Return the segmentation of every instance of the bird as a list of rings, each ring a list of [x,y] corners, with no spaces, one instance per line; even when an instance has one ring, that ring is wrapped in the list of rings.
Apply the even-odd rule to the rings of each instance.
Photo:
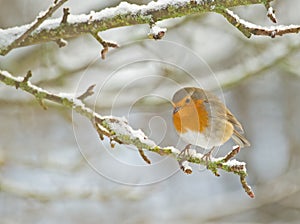
[[[173,111],[173,123],[176,130],[180,137],[188,144],[185,148],[185,151],[189,149],[191,145],[198,146],[205,150],[210,150],[203,156],[207,159],[211,159],[211,154],[215,148],[221,146],[231,138],[241,148],[250,146],[250,142],[243,136],[244,131],[242,125],[230,111],[221,101],[218,97],[211,92],[197,87],[186,87],[180,89],[174,94],[172,99]]]

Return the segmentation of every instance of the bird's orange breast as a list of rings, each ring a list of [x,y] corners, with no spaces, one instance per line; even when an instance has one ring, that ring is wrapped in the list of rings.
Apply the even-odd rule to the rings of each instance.
[[[184,105],[178,112],[173,115],[173,119],[174,125],[176,129],[179,133],[184,133],[190,130],[198,132],[203,132],[208,127],[209,123],[209,119],[208,112],[207,112],[202,100],[198,100],[186,105]]]

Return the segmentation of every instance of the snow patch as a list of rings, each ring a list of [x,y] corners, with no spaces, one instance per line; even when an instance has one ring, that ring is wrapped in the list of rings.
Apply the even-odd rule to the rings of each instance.
[[[181,151],[178,149],[172,146],[168,146],[164,148],[169,149],[170,149],[173,155],[174,154],[179,154]]]
[[[3,70],[0,70],[0,73],[10,79],[13,79],[14,81],[21,82],[24,80],[24,77],[19,77],[21,76],[17,77],[13,76],[8,72]]]
[[[246,164],[245,162],[241,162],[234,159],[232,160],[230,160],[223,164],[226,165],[227,165],[231,167],[238,166],[243,166],[243,170],[246,174],[247,169],[246,171]]]
[[[192,173],[192,169],[190,165],[189,167],[189,162],[185,160],[186,161],[183,161],[179,164],[181,165],[180,168],[185,172],[183,173],[190,174]]]
[[[146,136],[142,130],[138,129],[139,130],[134,130],[133,128],[128,125],[127,121],[124,121],[124,117],[120,119],[115,117],[109,116],[104,117],[104,118],[110,127],[110,128],[116,132],[116,135],[125,135],[130,137],[130,139],[137,139],[142,143],[147,145],[150,147],[155,147],[156,145],[155,143]]]
[[[154,26],[152,26],[150,30],[149,34],[158,35],[159,35],[159,33],[163,32],[164,34],[167,30],[167,28],[162,28],[156,25]]]
[[[141,5],[131,4],[127,2],[121,2],[118,6],[104,9],[98,12],[91,11],[90,14],[70,15],[68,17],[68,23],[70,24],[92,22],[114,17],[117,15],[124,15],[129,14],[134,16],[138,14],[142,15],[147,16],[148,12],[153,10],[157,11],[165,8],[169,5],[176,6],[181,6],[185,4],[190,3],[190,0],[160,0],[158,1],[152,1],[145,5]],[[0,29],[0,37],[1,35],[0,44],[1,48],[8,46],[31,27],[36,20],[32,23],[26,25],[18,26],[6,29]],[[48,19],[43,22],[33,33],[37,33],[43,30],[48,30],[55,29],[60,26],[61,22],[61,18],[56,18],[54,19]],[[45,11],[40,12],[39,17],[45,14]],[[158,32],[157,31],[155,27],[154,32]],[[161,28],[160,31],[164,31]]]

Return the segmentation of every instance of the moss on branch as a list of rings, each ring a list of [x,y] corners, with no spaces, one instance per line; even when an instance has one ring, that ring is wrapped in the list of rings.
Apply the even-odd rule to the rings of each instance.
[[[31,76],[30,72],[24,77],[15,77],[6,71],[0,71],[0,81],[5,84],[22,90],[32,95],[44,106],[41,102],[47,100],[57,103],[67,108],[72,109],[83,116],[87,117],[91,121],[101,140],[103,140],[103,136],[107,136],[110,140],[112,147],[114,146],[114,142],[122,144],[135,146],[143,157],[146,162],[151,163],[142,151],[144,149],[158,154],[164,156],[169,155],[175,158],[179,162],[185,173],[190,174],[192,171],[188,164],[188,162],[205,165],[210,170],[217,176],[219,176],[218,171],[220,169],[240,176],[241,183],[246,192],[250,197],[254,197],[254,194],[244,178],[247,176],[246,168],[246,164],[232,159],[239,151],[239,147],[236,147],[229,153],[225,157],[211,160],[204,159],[202,154],[193,151],[183,158],[181,156],[180,150],[177,149],[171,146],[163,147],[156,145],[156,143],[151,140],[140,130],[134,130],[127,122],[127,121],[121,118],[110,116],[102,116],[84,105],[84,103],[73,94],[58,93],[60,94],[51,93],[34,85],[28,80]]]
[[[117,7],[104,9],[96,13],[92,11],[90,14],[78,15],[68,15],[68,20],[63,22],[62,23],[62,18],[54,19],[48,19],[47,22],[40,25],[33,31],[32,31],[21,41],[14,45],[15,38],[23,35],[28,30],[28,25],[1,30],[0,31],[0,55],[4,55],[14,48],[42,43],[52,41],[56,41],[60,39],[66,39],[78,36],[84,34],[88,34],[107,30],[113,28],[141,24],[150,24],[157,21],[190,15],[199,14],[207,12],[215,12],[219,13],[227,8],[243,5],[258,4],[265,4],[266,0],[226,0],[204,1],[198,1],[183,0],[181,1],[159,2],[161,1],[151,2],[147,5],[136,5],[123,2]]]

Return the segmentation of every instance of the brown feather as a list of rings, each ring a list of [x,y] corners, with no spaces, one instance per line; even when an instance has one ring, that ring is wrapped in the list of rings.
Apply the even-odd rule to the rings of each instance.
[[[237,128],[241,133],[245,133],[244,132],[243,128],[241,124],[231,112],[227,109],[226,110],[226,116],[228,121],[233,124],[235,128]]]

